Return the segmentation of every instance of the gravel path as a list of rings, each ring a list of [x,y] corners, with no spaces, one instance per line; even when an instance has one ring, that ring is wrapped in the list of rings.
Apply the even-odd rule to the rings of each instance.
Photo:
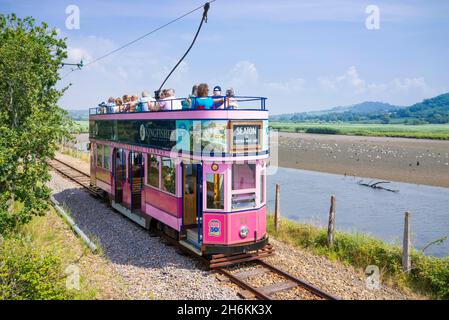
[[[147,231],[108,207],[105,203],[99,202],[78,186],[55,173],[52,173],[52,179],[48,185],[54,190],[54,198],[71,210],[71,215],[82,230],[100,243],[105,256],[111,263],[113,268],[117,274],[124,282],[127,289],[126,296],[132,299],[228,299],[239,299],[237,292],[230,287],[221,285],[215,275],[203,269],[200,263],[191,258],[182,255],[173,247],[168,246],[158,237],[151,237]]]

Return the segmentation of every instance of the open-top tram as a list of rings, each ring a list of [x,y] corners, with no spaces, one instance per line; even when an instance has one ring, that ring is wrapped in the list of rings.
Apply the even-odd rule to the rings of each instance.
[[[200,110],[175,110],[155,112],[103,113],[97,107],[90,110],[89,123],[91,184],[101,189],[108,195],[112,207],[145,228],[156,227],[189,249],[203,256],[218,254],[236,254],[260,249],[266,246],[268,240],[266,232],[266,169],[269,152],[268,112],[265,107],[266,98],[236,97],[237,101],[250,103],[252,108]]]

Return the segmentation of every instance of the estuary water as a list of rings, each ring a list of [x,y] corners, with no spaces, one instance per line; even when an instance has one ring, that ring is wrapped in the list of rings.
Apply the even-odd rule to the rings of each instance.
[[[289,219],[322,227],[327,227],[328,214],[330,205],[330,198],[332,194],[336,195],[336,230],[341,231],[354,232],[368,234],[394,244],[401,245],[403,236],[404,214],[407,210],[411,213],[412,244],[417,249],[421,249],[429,243],[435,240],[449,235],[449,188],[437,187],[396,182],[382,185],[388,188],[400,191],[396,193],[374,189],[356,184],[361,180],[369,183],[370,178],[348,177],[340,175],[286,168],[278,168],[276,174],[267,176],[267,196],[269,212],[274,212],[275,185],[280,183],[281,205],[281,215]],[[449,239],[440,244],[431,246],[425,250],[426,254],[442,257],[449,255]]]

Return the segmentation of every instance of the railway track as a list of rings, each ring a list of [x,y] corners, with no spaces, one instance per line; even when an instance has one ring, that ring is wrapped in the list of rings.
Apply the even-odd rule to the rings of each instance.
[[[312,299],[338,300],[338,298],[327,293],[309,283],[294,276],[260,259],[268,256],[272,254],[273,249],[270,244],[265,247],[256,254],[245,255],[245,254],[231,256],[221,255],[214,255],[209,259],[196,255],[189,251],[188,253],[196,257],[210,269],[219,273],[244,290],[240,293],[242,297],[248,299],[254,298],[266,300],[270,300],[277,299],[279,294],[287,293],[292,290],[297,292],[296,296]],[[92,194],[97,197],[102,197],[101,189],[94,187],[90,184],[90,176],[84,172],[56,158],[48,161],[49,165],[57,172],[80,185],[86,189]],[[169,237],[159,230],[151,230],[172,245],[179,247],[177,248],[186,253],[187,249],[179,244],[175,239]],[[275,278],[280,281],[272,281],[268,284],[262,285],[255,284],[251,279],[257,277],[261,278],[264,276]]]
[[[101,197],[102,193],[100,189],[91,185],[90,182],[90,176],[84,172],[56,158],[48,161],[49,165],[57,172],[80,185],[89,191],[93,195],[97,197]]]
[[[238,286],[245,290],[239,294],[244,298],[249,299],[254,297],[258,299],[268,300],[279,299],[284,296],[306,299],[339,300],[338,298],[316,287],[311,284],[292,275],[260,259],[257,259],[250,262],[253,265],[248,268],[245,266],[229,267],[231,268],[221,267],[217,268],[216,270]],[[267,284],[260,284],[260,279],[271,279]]]

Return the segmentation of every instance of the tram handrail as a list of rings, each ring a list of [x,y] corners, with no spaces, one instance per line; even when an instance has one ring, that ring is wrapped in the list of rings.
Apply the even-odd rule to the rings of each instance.
[[[251,107],[235,108],[231,106],[226,96],[214,96],[210,98],[217,99],[223,99],[223,105],[219,108],[206,109],[209,111],[237,110],[253,110],[266,111],[266,97],[244,96],[240,96],[232,97],[232,102],[242,103],[243,102],[250,102],[259,101],[258,106]],[[148,111],[136,111],[132,112],[128,111],[110,112],[109,108],[105,105],[91,108],[89,108],[89,115],[110,114],[135,113],[167,112],[178,111],[176,112],[200,111],[204,111],[204,109],[185,108],[179,109],[173,109],[173,102],[178,101],[182,102],[192,98],[177,98],[175,99],[157,100],[156,103],[162,102],[169,103],[170,107],[168,110]]]

